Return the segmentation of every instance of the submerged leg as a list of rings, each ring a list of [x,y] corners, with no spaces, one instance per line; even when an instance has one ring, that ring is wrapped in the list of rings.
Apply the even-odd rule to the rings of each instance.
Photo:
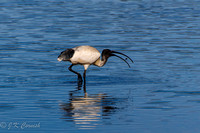
[[[82,78],[81,74],[73,70],[72,71],[72,67],[75,66],[73,64],[71,65],[70,66],[68,69],[72,72],[78,75],[78,80],[80,84],[80,81],[82,85]]]
[[[86,94],[86,71],[85,69],[83,74],[84,82],[84,91]]]
[[[91,64],[85,64],[84,67],[84,71],[83,75],[84,81],[84,91],[86,94],[86,71],[90,65]]]

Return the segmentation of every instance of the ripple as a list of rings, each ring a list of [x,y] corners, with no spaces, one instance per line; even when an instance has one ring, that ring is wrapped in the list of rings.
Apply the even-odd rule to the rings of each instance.
[[[200,91],[177,91],[163,90],[158,90],[153,92],[158,93],[173,93],[177,96],[181,96],[194,95],[200,95]]]

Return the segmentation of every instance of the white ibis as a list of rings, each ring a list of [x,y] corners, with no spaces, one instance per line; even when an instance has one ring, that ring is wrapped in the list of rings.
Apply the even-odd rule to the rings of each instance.
[[[84,72],[83,76],[84,78],[84,82],[85,84],[86,71],[90,65],[94,65],[100,67],[104,66],[106,63],[109,57],[114,56],[115,56],[121,59],[128,64],[129,68],[130,66],[126,60],[121,57],[115,54],[119,54],[122,55],[126,57],[131,61],[133,62],[133,60],[131,58],[124,54],[119,52],[113,51],[108,49],[104,49],[100,55],[100,53],[96,48],[89,46],[79,46],[74,48],[69,49],[65,49],[67,50],[61,52],[57,59],[59,61],[68,61],[72,63],[69,67],[68,69],[72,72],[78,75],[78,79],[81,83],[82,85],[82,79],[81,74],[73,70],[72,69],[73,66],[79,64],[84,66]]]

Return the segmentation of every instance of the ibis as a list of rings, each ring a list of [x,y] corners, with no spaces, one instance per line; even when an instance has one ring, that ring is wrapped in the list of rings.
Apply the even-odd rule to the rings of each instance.
[[[85,85],[86,72],[88,68],[90,65],[94,65],[100,67],[104,66],[108,60],[109,57],[114,56],[118,57],[119,58],[128,64],[129,68],[130,67],[129,63],[125,60],[128,58],[132,63],[134,61],[128,56],[120,52],[115,51],[108,49],[104,49],[101,54],[96,48],[89,46],[78,46],[74,48],[66,49],[66,50],[61,52],[57,59],[59,61],[68,61],[72,63],[69,67],[68,70],[78,75],[78,80],[82,85],[82,78],[81,74],[73,70],[72,67],[75,65],[83,65],[84,67],[84,74],[83,72],[84,83]],[[123,58],[119,56],[120,55],[122,55],[126,57],[126,59]],[[119,55],[117,55],[118,53]]]

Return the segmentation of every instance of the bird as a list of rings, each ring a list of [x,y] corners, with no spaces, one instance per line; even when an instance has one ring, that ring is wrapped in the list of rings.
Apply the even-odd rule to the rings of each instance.
[[[126,62],[127,58],[133,63],[133,60],[128,56],[120,52],[115,51],[108,49],[104,49],[101,54],[96,48],[95,48],[91,46],[85,45],[81,45],[83,46],[78,46],[74,48],[69,48],[61,52],[57,59],[59,61],[67,61],[71,62],[71,64],[68,69],[72,72],[76,74],[78,76],[78,80],[81,85],[83,81],[81,74],[73,70],[72,67],[75,65],[83,65],[84,67],[84,74],[83,72],[84,83],[85,85],[86,79],[86,72],[90,65],[94,65],[99,67],[103,67],[111,56],[115,56],[119,58],[128,64],[129,68],[130,67],[129,63],[127,61]],[[119,54],[125,56],[126,58],[126,60],[123,58],[115,54]]]

